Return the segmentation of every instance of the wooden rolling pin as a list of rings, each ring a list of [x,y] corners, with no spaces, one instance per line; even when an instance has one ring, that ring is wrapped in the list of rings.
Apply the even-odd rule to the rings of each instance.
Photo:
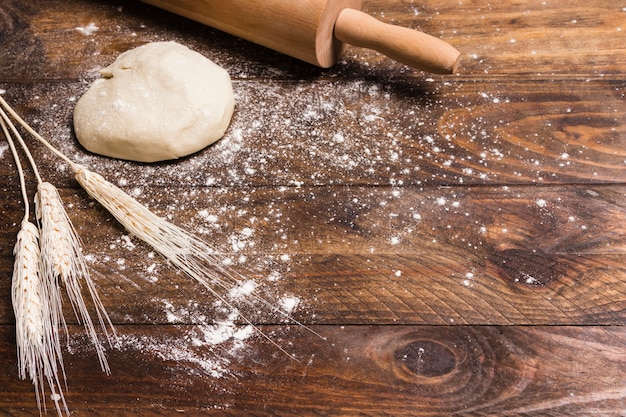
[[[460,54],[454,47],[439,39],[411,29],[385,24],[360,11],[362,0],[142,0],[148,3],[250,41],[324,68],[334,65],[343,54],[346,44],[374,49],[398,61],[421,70],[436,73],[448,74],[456,72]]]

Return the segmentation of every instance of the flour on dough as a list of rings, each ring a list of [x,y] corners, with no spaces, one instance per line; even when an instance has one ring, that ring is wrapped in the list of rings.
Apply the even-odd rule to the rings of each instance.
[[[103,77],[95,80],[88,90],[77,103],[74,112],[74,129],[79,142],[89,151],[110,157],[145,162],[152,162],[177,158],[197,152],[222,137],[229,125],[234,109],[234,97],[230,77],[226,71],[202,55],[174,42],[155,42],[144,45],[121,54],[112,65],[99,71]]]

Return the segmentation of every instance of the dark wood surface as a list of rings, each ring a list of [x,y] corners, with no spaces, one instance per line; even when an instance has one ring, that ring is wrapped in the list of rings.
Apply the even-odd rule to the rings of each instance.
[[[32,148],[44,178],[58,186],[87,253],[92,275],[120,337],[108,353],[111,375],[100,372],[95,354],[68,309],[70,336],[65,354],[68,405],[75,416],[272,415],[581,415],[624,415],[626,406],[626,272],[626,3],[618,1],[519,2],[366,0],[365,11],[385,21],[426,31],[446,39],[464,54],[458,76],[434,76],[415,71],[374,52],[352,48],[338,65],[325,71],[137,2],[78,0],[48,2],[2,0],[0,11],[0,90],[20,114],[63,152],[114,182],[155,211],[214,245],[244,277],[256,280],[259,293],[271,301],[298,300],[292,316],[310,329],[289,323],[272,311],[244,309],[246,316],[296,361],[258,334],[211,344],[207,332],[221,325],[214,298],[128,233],[80,189],[62,162],[34,142]],[[128,48],[159,40],[175,40],[200,52],[230,71],[236,96],[236,111],[226,136],[213,146],[179,161],[149,165],[112,160],[85,152],[76,141],[70,122],[74,104],[102,69]],[[39,415],[31,383],[17,378],[14,314],[10,302],[12,250],[23,212],[16,171],[6,144],[1,143],[0,168],[0,414]],[[229,330],[245,329],[241,322]]]

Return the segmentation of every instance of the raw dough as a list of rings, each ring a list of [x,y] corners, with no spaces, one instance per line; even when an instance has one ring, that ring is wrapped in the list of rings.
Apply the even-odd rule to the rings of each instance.
[[[226,71],[202,55],[174,42],[157,42],[144,45],[121,54],[112,65],[99,71],[103,78],[97,79],[76,104],[74,112],[74,130],[79,141],[88,151],[116,158],[145,162],[152,162],[177,158],[199,151],[223,136],[230,122],[234,108],[234,97],[230,77]]]

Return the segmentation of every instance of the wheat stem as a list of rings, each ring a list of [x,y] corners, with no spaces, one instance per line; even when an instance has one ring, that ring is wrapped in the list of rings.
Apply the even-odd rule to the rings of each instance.
[[[38,183],[42,183],[42,179],[37,168],[37,166],[33,157],[18,131],[6,113],[0,107],[0,114],[13,134],[24,151],[31,166]],[[5,131],[5,136],[9,137]]]
[[[11,107],[0,95],[0,104],[20,125],[41,143],[45,146],[57,156],[73,168],[76,165],[73,161],[53,146],[26,123]]]
[[[24,220],[28,220],[30,216],[29,201],[26,189],[25,181],[25,177],[21,163],[15,145],[7,128],[4,116],[6,115],[2,112],[2,117],[0,117],[0,125],[2,129],[4,135],[8,143],[17,167],[20,184],[20,188],[24,205]]]

